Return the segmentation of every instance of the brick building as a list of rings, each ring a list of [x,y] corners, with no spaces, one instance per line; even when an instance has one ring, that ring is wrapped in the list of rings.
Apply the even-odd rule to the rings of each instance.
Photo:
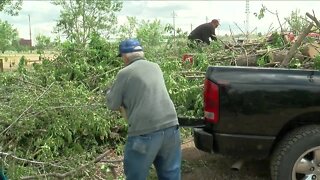
[[[32,41],[30,39],[26,39],[20,38],[19,43],[21,46],[27,46],[32,47]]]

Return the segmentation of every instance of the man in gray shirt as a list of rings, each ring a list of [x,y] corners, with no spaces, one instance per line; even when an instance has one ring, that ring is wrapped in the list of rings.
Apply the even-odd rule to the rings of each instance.
[[[112,87],[107,93],[107,105],[110,110],[123,110],[128,121],[128,136],[125,148],[124,157],[124,169],[127,180],[145,180],[149,173],[149,169],[153,163],[157,171],[158,179],[179,180],[180,176],[181,156],[180,135],[177,116],[174,105],[168,94],[162,72],[158,64],[145,60],[143,49],[140,43],[137,39],[128,39],[121,42],[119,46],[119,56],[121,56],[126,66],[118,72],[116,79]]]

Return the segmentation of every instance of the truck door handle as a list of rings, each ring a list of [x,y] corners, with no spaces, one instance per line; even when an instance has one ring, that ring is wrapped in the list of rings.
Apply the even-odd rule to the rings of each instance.
[[[313,71],[309,74],[311,75],[306,76],[308,77],[308,81],[310,82],[314,82],[313,75],[314,77],[314,71]]]

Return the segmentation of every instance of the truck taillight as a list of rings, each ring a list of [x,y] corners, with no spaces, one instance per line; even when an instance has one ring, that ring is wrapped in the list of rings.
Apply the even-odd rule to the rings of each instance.
[[[213,123],[217,123],[219,120],[219,89],[218,85],[214,83],[207,79],[206,79],[204,83],[204,112],[205,120],[208,122]]]

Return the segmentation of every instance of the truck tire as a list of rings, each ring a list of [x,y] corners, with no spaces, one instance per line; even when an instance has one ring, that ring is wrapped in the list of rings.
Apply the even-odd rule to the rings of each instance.
[[[271,178],[274,180],[298,180],[302,179],[319,180],[320,178],[320,125],[309,125],[294,130],[285,137],[276,147],[271,157],[270,167],[271,171]]]

